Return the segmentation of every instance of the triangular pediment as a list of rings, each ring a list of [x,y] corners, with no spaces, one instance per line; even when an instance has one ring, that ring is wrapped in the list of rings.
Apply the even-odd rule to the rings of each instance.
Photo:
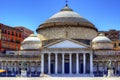
[[[88,48],[88,46],[87,46],[82,43],[78,43],[74,41],[68,40],[63,40],[65,41],[61,41],[50,45],[46,48]]]

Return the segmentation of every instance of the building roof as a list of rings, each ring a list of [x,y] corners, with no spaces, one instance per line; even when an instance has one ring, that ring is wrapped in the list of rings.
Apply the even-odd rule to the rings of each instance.
[[[108,38],[102,33],[100,34],[98,35],[100,36],[98,36],[92,40],[93,43],[102,42],[110,42],[111,44],[111,40]]]
[[[81,16],[77,13],[72,10],[72,9],[67,6],[66,6],[62,9],[61,10],[61,11],[55,14],[48,19],[45,23],[56,22],[86,22],[90,23],[90,22]]]
[[[33,34],[30,35],[30,36],[25,39],[24,39],[22,43],[31,42],[41,42],[41,41],[38,37]]]
[[[55,25],[59,26],[60,25],[72,25],[70,24],[74,25],[78,25],[76,26],[81,25],[91,28],[95,28],[93,29],[97,30],[94,25],[95,24],[93,24],[89,21],[81,16],[77,13],[75,12],[70,8],[69,7],[67,4],[66,6],[57,13],[56,13],[52,16],[46,21],[42,24],[41,24],[37,30],[40,28],[50,27]]]

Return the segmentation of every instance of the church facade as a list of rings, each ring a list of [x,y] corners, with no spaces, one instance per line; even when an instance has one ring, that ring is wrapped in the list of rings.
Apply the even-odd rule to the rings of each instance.
[[[78,77],[82,76],[102,76],[107,75],[107,73],[109,61],[111,61],[113,70],[115,75],[120,75],[120,51],[117,51],[113,49],[113,45],[110,39],[108,38],[103,34],[98,34],[98,29],[95,27],[96,26],[86,19],[82,17],[77,13],[72,10],[67,4],[66,6],[57,13],[55,14],[46,21],[39,26],[36,31],[37,31],[37,35],[32,34],[21,43],[21,50],[19,51],[7,51],[5,55],[0,55],[0,68],[7,71],[1,74],[0,72],[0,76],[18,76],[21,74],[21,70],[23,66],[22,64],[23,60],[25,62],[24,67],[27,73],[27,76],[37,77],[40,76],[54,76],[52,77],[59,76],[64,76],[62,77],[69,76],[74,76]]]

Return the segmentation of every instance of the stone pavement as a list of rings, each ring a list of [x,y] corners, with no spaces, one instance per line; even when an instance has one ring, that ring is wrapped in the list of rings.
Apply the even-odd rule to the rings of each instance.
[[[120,77],[33,77],[29,78],[25,77],[13,77],[15,78],[11,77],[0,77],[0,80],[120,80]]]

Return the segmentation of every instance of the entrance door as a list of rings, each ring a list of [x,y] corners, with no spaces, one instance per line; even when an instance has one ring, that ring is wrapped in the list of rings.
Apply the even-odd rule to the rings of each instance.
[[[52,74],[56,73],[54,71],[55,67],[54,69],[54,65],[55,64],[51,63],[51,74]]]
[[[80,73],[83,73],[83,63],[81,63],[80,68]]]
[[[65,63],[65,74],[69,74],[69,63],[67,63],[69,62]]]

